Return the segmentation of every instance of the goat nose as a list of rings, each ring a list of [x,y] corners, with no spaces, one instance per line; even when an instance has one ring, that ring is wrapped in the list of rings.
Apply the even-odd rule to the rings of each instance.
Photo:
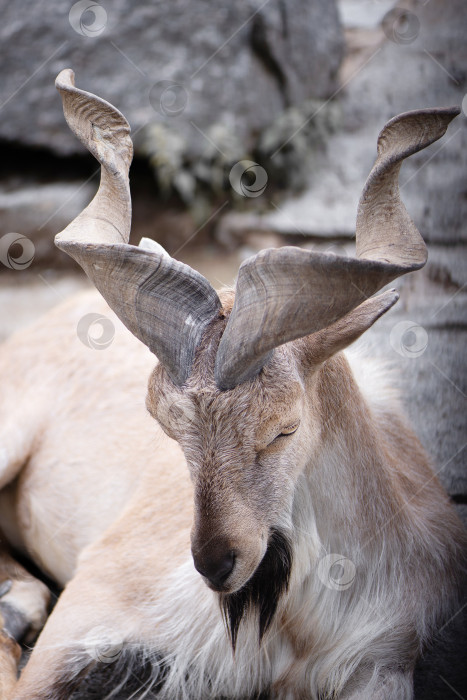
[[[195,568],[201,574],[216,588],[220,588],[230,575],[234,567],[235,561],[235,555],[233,550],[214,556],[204,556],[201,558],[193,556]]]

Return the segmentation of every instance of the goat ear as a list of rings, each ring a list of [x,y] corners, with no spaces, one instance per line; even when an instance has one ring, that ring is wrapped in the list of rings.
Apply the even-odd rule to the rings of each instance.
[[[391,289],[364,302],[337,321],[329,326],[304,338],[299,346],[302,353],[302,359],[308,367],[316,367],[338,352],[343,350],[355,341],[398,301],[399,295],[396,290]]]

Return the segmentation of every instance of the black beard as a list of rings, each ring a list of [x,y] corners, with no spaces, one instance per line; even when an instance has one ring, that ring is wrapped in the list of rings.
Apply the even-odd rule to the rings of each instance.
[[[287,590],[292,566],[292,548],[288,539],[280,530],[272,530],[266,552],[261,562],[253,575],[243,588],[233,594],[220,594],[220,605],[229,634],[233,650],[235,652],[239,626],[242,619],[247,611],[254,610],[258,612],[259,618],[259,642],[260,642],[271,623],[275,614],[280,596]]]

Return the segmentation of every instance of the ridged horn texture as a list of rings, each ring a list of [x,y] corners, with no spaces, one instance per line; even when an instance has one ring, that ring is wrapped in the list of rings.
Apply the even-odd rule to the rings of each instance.
[[[61,72],[56,79],[56,86],[62,98],[65,117],[70,128],[101,164],[101,179],[98,192],[88,207],[55,238],[56,245],[77,261],[123,323],[138,338],[159,358],[175,384],[180,385],[188,379],[197,346],[206,327],[219,313],[221,305],[218,295],[206,279],[188,266],[172,258],[159,246],[146,241],[139,248],[128,244],[131,221],[131,202],[128,174],[133,152],[129,126],[122,114],[109,103],[96,96],[75,87],[73,70],[68,69]]]
[[[425,244],[400,199],[398,180],[399,170],[404,159],[429,145],[444,135],[449,123],[460,111],[456,106],[451,108],[418,110],[401,114],[388,122],[379,135],[377,159],[365,185],[358,209],[356,232],[357,259],[312,252],[293,247],[265,250],[246,260],[240,267],[234,305],[217,353],[215,375],[217,385],[222,389],[229,389],[255,376],[268,360],[274,348],[289,341],[312,334],[337,321],[400,275],[424,267],[427,255]]]

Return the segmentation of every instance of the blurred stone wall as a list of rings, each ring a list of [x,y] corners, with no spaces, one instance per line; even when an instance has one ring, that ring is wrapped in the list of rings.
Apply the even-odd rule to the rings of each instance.
[[[327,0],[268,0],[245,0],[238,2],[203,0],[179,0],[132,3],[127,0],[66,3],[56,0],[39,3],[35,0],[22,0],[20,13],[17,4],[2,0],[0,7],[1,16],[2,68],[0,82],[0,102],[3,106],[0,124],[0,138],[47,147],[61,154],[81,153],[84,148],[64,126],[60,102],[54,90],[53,81],[58,72],[68,66],[75,70],[78,84],[116,104],[129,120],[137,142],[140,130],[151,123],[176,125],[178,135],[184,137],[186,150],[199,151],[203,143],[202,133],[219,124],[247,147],[255,133],[264,128],[281,110],[311,97],[329,97],[336,88],[336,78],[343,51],[343,39],[334,2]]]
[[[70,266],[70,260],[53,247],[53,236],[73,219],[91,199],[96,188],[96,164],[89,156],[86,168],[77,165],[77,177],[70,177],[74,157],[87,158],[87,152],[66,126],[54,81],[59,71],[70,66],[75,72],[77,85],[114,103],[130,121],[136,153],[152,167],[141,179],[132,170],[135,236],[152,235],[173,252],[211,217],[211,203],[223,193],[231,165],[250,154],[260,135],[281,113],[311,98],[325,100],[338,88],[337,76],[345,45],[334,0],[244,0],[237,2],[202,0],[179,0],[132,3],[128,0],[93,2],[86,0],[75,2],[25,0],[19,5],[0,0],[2,53],[0,77],[0,144],[4,152],[0,177],[0,235],[14,231],[33,240],[37,265]],[[46,178],[42,173],[46,159],[53,159]],[[29,162],[29,168],[19,168],[19,160]],[[182,211],[183,203],[191,205],[188,215]]]

